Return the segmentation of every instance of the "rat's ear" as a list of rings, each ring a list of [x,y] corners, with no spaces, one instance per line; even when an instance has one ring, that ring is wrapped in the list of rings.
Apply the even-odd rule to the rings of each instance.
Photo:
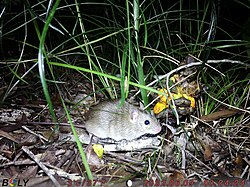
[[[132,122],[136,122],[138,119],[139,114],[139,110],[135,109],[132,109],[130,113],[130,120],[131,118]]]

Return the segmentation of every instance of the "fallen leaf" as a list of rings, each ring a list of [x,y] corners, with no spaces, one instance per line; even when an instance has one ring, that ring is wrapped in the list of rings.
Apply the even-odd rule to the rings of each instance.
[[[205,147],[204,156],[204,160],[207,161],[211,161],[212,159],[212,149],[210,145],[206,145]]]
[[[225,110],[219,111],[205,115],[200,118],[203,121],[208,122],[215,121],[221,118],[230,117],[242,111],[237,110],[227,109]]]

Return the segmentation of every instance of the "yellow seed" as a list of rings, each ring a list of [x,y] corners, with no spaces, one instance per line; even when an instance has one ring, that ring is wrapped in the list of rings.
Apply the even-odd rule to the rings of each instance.
[[[167,96],[168,94],[166,89],[161,89],[158,91],[163,93],[162,94],[158,94],[160,98],[161,102],[166,103],[167,103],[167,100],[165,94],[164,96],[164,92]]]
[[[164,110],[164,109],[168,108],[168,105],[166,103],[162,102],[158,102],[154,107],[153,112],[154,110],[154,114],[158,114]]]
[[[185,94],[183,94],[183,97],[191,101],[190,107],[191,106],[193,108],[195,108],[195,99],[192,97]]]
[[[100,144],[93,144],[93,146],[92,146],[95,153],[97,154],[98,158],[102,159],[101,158],[103,157],[104,149],[102,145]]]

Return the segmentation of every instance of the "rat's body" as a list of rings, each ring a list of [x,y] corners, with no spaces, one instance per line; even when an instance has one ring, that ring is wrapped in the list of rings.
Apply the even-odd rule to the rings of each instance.
[[[86,129],[89,133],[94,135],[102,139],[106,138],[110,138],[117,141],[123,140],[123,139],[127,140],[131,140],[136,139],[143,135],[148,134],[157,134],[161,131],[161,127],[155,118],[148,113],[142,111],[137,107],[125,102],[123,106],[119,108],[119,100],[111,101],[102,102],[92,108],[88,114],[88,118],[85,125]]]

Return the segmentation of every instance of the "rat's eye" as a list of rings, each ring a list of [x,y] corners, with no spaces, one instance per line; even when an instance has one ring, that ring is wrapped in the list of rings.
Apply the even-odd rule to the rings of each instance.
[[[150,121],[148,120],[146,120],[144,121],[145,125],[149,125],[150,123]]]

